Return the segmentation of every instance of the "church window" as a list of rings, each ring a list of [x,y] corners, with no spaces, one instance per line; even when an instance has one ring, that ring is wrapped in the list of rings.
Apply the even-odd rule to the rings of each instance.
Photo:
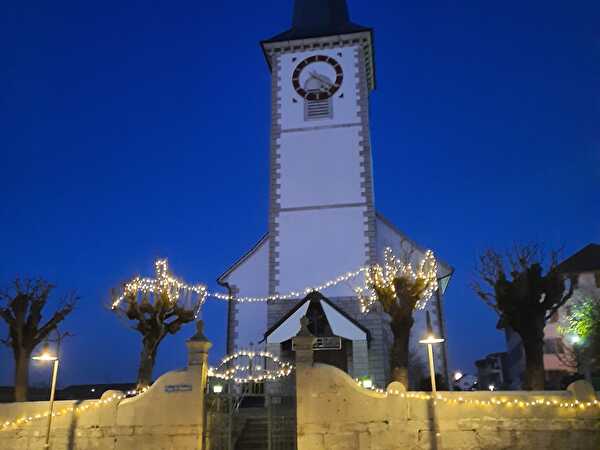
[[[332,97],[325,98],[327,99],[311,100],[305,99],[305,120],[316,120],[330,118],[333,116]],[[331,81],[327,77],[313,73],[307,80],[304,88],[307,93],[321,93],[331,85]]]

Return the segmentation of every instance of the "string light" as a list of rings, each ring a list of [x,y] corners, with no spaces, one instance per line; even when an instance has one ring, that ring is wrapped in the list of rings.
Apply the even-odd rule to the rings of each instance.
[[[95,409],[108,405],[116,401],[119,401],[126,398],[143,394],[150,388],[146,387],[139,390],[132,390],[128,391],[124,394],[113,394],[105,399],[97,400],[92,403],[83,404],[80,406],[74,406],[61,409],[52,413],[52,417],[58,417],[73,413],[82,413],[88,410]],[[25,416],[12,421],[7,421],[0,424],[0,431],[6,431],[11,429],[15,429],[20,426],[28,424],[37,420],[40,420],[48,417],[49,413],[47,410],[44,414],[37,414],[30,416]]]
[[[113,309],[117,308],[126,297],[131,295],[165,293],[171,302],[177,301],[183,293],[192,293],[199,296],[199,307],[209,298],[225,301],[235,301],[241,303],[252,303],[287,300],[302,298],[312,292],[325,290],[350,281],[365,273],[366,285],[370,286],[375,282],[389,284],[395,275],[408,277],[412,279],[422,278],[428,281],[427,287],[417,307],[422,309],[437,287],[437,263],[432,251],[427,251],[416,272],[410,264],[403,264],[394,254],[389,246],[384,253],[384,267],[377,265],[361,267],[354,271],[350,271],[315,286],[308,286],[303,289],[292,291],[282,294],[275,294],[267,296],[243,296],[239,297],[217,292],[209,292],[204,284],[190,285],[172,276],[168,270],[168,262],[165,258],[155,261],[156,278],[145,278],[137,277],[125,284],[123,292],[113,303]],[[375,302],[374,293],[368,288],[355,288],[362,302],[366,300],[367,304],[362,304],[364,313]]]
[[[395,280],[398,278],[406,278],[412,281],[421,280],[424,282],[425,289],[415,306],[416,309],[424,309],[429,299],[438,288],[437,276],[438,272],[437,262],[433,253],[430,249],[426,251],[416,270],[415,270],[410,262],[405,263],[395,256],[391,248],[387,247],[384,252],[384,265],[375,264],[366,270],[365,281],[365,287],[358,287],[354,289],[361,303],[361,309],[363,313],[368,312],[378,299],[376,290],[389,292],[394,298],[396,293]]]
[[[468,399],[462,396],[455,398],[446,397],[438,393],[434,396],[419,392],[402,392],[398,390],[384,390],[374,386],[370,388],[365,388],[359,378],[354,380],[360,387],[387,397],[391,395],[395,395],[401,398],[424,400],[430,401],[434,399],[434,404],[438,401],[449,405],[480,406],[499,406],[525,408],[534,408],[551,407],[557,409],[585,410],[589,408],[600,408],[600,402],[597,400],[582,402],[578,400],[570,401],[560,401],[555,398],[551,399],[543,397],[532,400],[526,401],[521,398],[510,399],[507,397],[498,398],[494,397],[489,400],[472,399]]]
[[[218,293],[209,292],[206,296],[226,301],[234,300],[241,303],[248,303],[276,301],[295,299],[301,298],[315,291],[322,291],[348,281],[357,278],[361,273],[369,271],[367,267],[362,267],[355,271],[346,273],[316,286],[311,286],[298,291],[293,291],[283,294],[275,294],[270,296],[260,297],[239,297]]]
[[[199,296],[199,307],[203,304],[208,297],[224,301],[234,300],[240,303],[252,303],[285,300],[301,298],[314,291],[322,291],[358,277],[362,273],[368,271],[368,267],[362,267],[355,271],[346,273],[319,285],[307,287],[301,290],[261,297],[245,296],[241,297],[215,292],[208,292],[206,286],[201,284],[190,285],[172,276],[168,271],[168,262],[165,258],[155,262],[156,278],[145,278],[137,277],[125,284],[122,294],[113,301],[112,308],[116,309],[125,298],[131,295],[165,293],[171,302],[177,301],[183,293],[192,293]]]
[[[207,287],[201,284],[190,285],[172,276],[168,271],[168,259],[159,259],[155,263],[156,278],[145,278],[137,277],[124,285],[123,293],[112,303],[112,309],[116,309],[125,298],[132,296],[152,294],[158,294],[165,295],[170,303],[176,303],[181,298],[182,294],[196,294],[198,298],[196,309],[198,310],[205,301],[207,296]]]
[[[237,384],[241,384],[255,382],[271,381],[288,376],[290,375],[294,368],[292,364],[282,360],[270,353],[265,351],[259,351],[243,350],[230,355],[226,356],[216,368],[209,367],[208,372],[208,376],[228,381],[232,381]],[[268,369],[264,368],[260,365],[253,366],[251,363],[255,357],[264,358],[268,361],[270,361],[277,367],[274,369]],[[242,358],[248,358],[249,364],[231,364],[231,363]],[[241,377],[240,373],[248,373]],[[254,374],[259,371],[258,375]]]

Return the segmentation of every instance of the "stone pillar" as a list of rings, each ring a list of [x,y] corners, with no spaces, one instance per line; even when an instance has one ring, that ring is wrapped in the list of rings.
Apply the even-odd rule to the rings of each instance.
[[[186,343],[188,354],[188,366],[187,371],[191,374],[193,382],[193,388],[199,402],[198,414],[195,422],[199,424],[199,434],[200,438],[196,448],[199,450],[203,450],[203,437],[205,416],[204,407],[204,398],[207,384],[208,362],[208,353],[213,344],[203,335],[203,321],[199,320],[196,325],[197,329],[196,334],[189,339]]]
[[[301,324],[301,328],[297,335],[293,339],[293,346],[295,353],[295,360],[297,377],[298,379],[298,370],[304,368],[312,366],[314,361],[313,352],[314,354],[313,346],[315,338],[311,333],[308,328],[309,319],[304,315],[300,320]]]
[[[307,448],[303,441],[303,424],[306,420],[303,414],[305,402],[310,398],[310,373],[312,369],[314,361],[314,352],[313,347],[315,338],[308,329],[309,319],[305,316],[300,319],[301,328],[297,336],[293,338],[293,346],[295,353],[296,402],[297,438],[297,444],[296,449],[303,450]]]

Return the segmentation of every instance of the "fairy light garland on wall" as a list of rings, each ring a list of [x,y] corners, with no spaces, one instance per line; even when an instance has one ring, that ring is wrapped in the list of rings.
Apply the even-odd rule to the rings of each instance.
[[[355,378],[355,382],[362,388],[382,395],[386,397],[393,395],[401,398],[434,401],[434,405],[440,402],[450,405],[477,406],[504,406],[508,408],[514,407],[519,408],[533,408],[550,407],[558,409],[585,410],[589,408],[600,408],[600,402],[597,400],[582,402],[578,400],[568,401],[561,401],[542,397],[527,401],[520,399],[511,399],[504,397],[498,398],[494,397],[489,400],[469,399],[462,396],[455,398],[446,397],[439,393],[434,396],[420,392],[403,392],[393,389],[387,391],[377,387],[365,388],[361,380]]]
[[[290,375],[294,368],[292,364],[282,360],[271,353],[264,351],[243,350],[224,357],[217,368],[209,367],[208,372],[208,376],[226,381],[232,381],[237,384],[254,383],[259,382],[276,380]],[[254,364],[254,358],[264,358],[264,363]],[[242,364],[234,363],[242,358],[246,358],[247,362]],[[276,366],[275,370],[267,368],[269,362]]]
[[[357,278],[361,273],[369,271],[367,267],[362,267],[355,271],[346,273],[316,286],[311,286],[298,291],[293,291],[283,294],[279,294],[263,297],[239,297],[218,293],[208,292],[208,297],[216,298],[217,299],[227,301],[233,300],[242,303],[249,303],[288,300],[301,298],[314,291],[321,291],[351,280]]]
[[[412,281],[421,280],[425,283],[426,288],[416,305],[416,309],[424,309],[432,295],[438,288],[438,268],[434,253],[430,250],[426,251],[416,270],[410,262],[404,262],[394,254],[391,248],[387,247],[384,252],[384,262],[383,266],[376,264],[370,267],[365,270],[365,285],[354,289],[359,299],[363,313],[367,313],[377,301],[377,296],[376,289],[389,292],[395,295],[395,280],[398,278],[406,278]]]
[[[89,403],[78,406],[67,407],[52,413],[52,417],[59,417],[74,413],[79,414],[89,410],[94,410],[109,405],[114,402],[140,395],[147,391],[150,387],[146,387],[140,390],[130,390],[125,393],[117,394],[116,393],[104,399],[97,400],[93,403]],[[12,430],[16,429],[20,426],[27,425],[35,421],[48,418],[49,412],[47,411],[43,413],[22,417],[12,421],[7,421],[0,424],[0,432]]]

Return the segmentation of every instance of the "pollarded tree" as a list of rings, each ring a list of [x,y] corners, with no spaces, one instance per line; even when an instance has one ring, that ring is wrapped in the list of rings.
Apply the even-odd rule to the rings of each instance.
[[[437,274],[437,263],[432,252],[427,251],[415,271],[410,261],[411,253],[407,254],[401,259],[395,256],[390,248],[386,248],[384,256],[384,266],[377,264],[372,266],[367,270],[365,278],[366,288],[360,288],[356,289],[363,307],[363,311],[367,310],[375,303],[379,303],[391,319],[391,329],[394,339],[390,355],[390,361],[392,369],[392,381],[401,382],[404,386],[409,387],[410,332],[414,323],[414,311],[424,307],[428,300],[438,287]]]
[[[137,389],[147,388],[152,382],[152,374],[156,359],[157,352],[160,344],[166,336],[176,334],[182,326],[195,320],[200,307],[206,296],[206,289],[203,285],[189,286],[173,277],[168,271],[167,260],[158,260],[155,264],[157,274],[156,279],[143,278],[137,277],[123,286],[122,294],[113,299],[112,310],[119,315],[136,324],[132,328],[140,333],[142,337],[142,346],[137,381]]]
[[[573,283],[568,283],[570,289],[566,289],[564,276],[557,270],[558,252],[551,252],[547,268],[544,267],[544,255],[538,245],[529,244],[515,247],[504,255],[492,250],[487,250],[480,256],[477,271],[479,280],[473,286],[476,293],[488,305],[496,311],[500,318],[499,328],[511,327],[521,338],[525,354],[525,377],[524,388],[530,390],[543,390],[545,383],[543,357],[544,329],[547,321],[564,303],[573,293]]]
[[[43,319],[44,308],[47,304],[54,286],[44,280],[16,279],[11,288],[4,290],[0,293],[0,316],[8,326],[8,338],[1,342],[12,349],[15,363],[15,401],[27,401],[29,378],[29,366],[32,353],[36,346],[46,339],[49,335],[73,310],[77,301],[77,296],[71,292],[61,300],[57,309],[44,324]]]

